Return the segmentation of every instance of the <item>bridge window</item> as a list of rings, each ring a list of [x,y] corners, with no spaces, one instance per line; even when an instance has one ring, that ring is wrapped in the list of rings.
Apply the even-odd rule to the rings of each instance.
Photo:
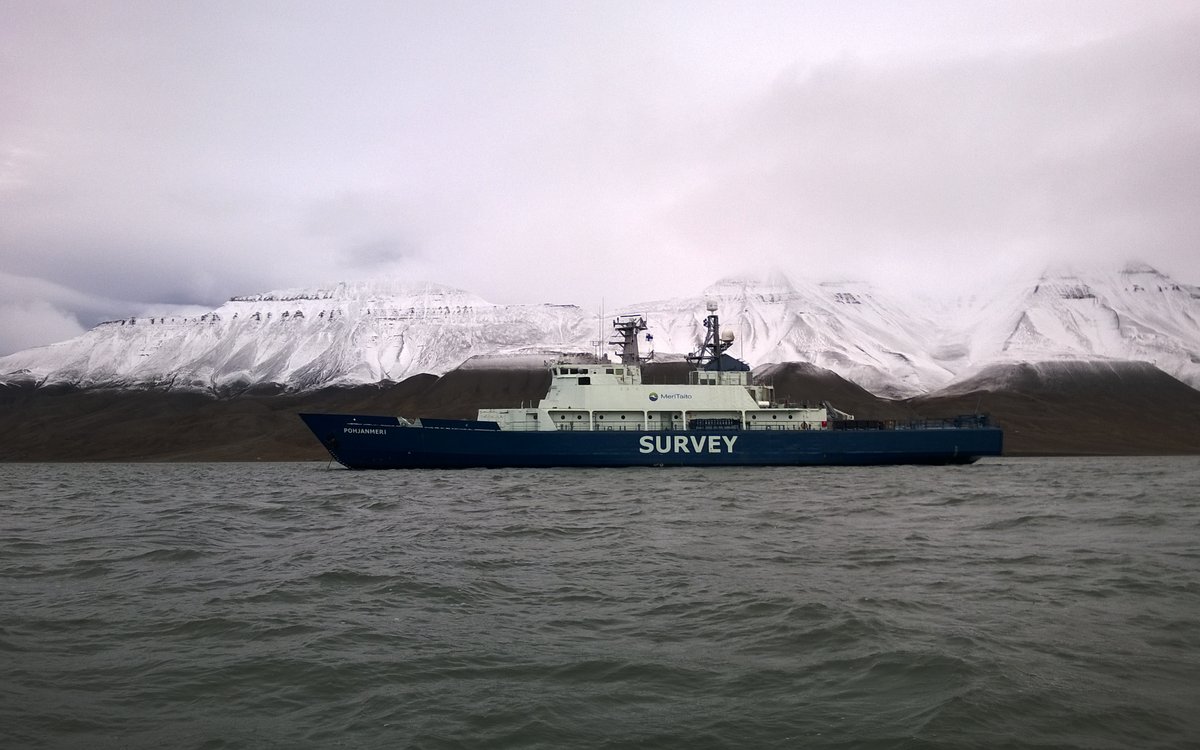
[[[582,376],[578,378],[578,385],[590,385],[591,381],[589,376]]]

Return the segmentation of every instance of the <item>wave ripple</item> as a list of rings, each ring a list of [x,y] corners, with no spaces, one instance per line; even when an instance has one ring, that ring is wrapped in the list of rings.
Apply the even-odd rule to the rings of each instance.
[[[1200,744],[1200,719],[1192,706],[1200,664],[1199,461],[1142,459],[1001,459],[958,468],[392,472],[356,473],[309,465],[0,465],[0,747],[571,747],[1082,748],[1185,747]]]

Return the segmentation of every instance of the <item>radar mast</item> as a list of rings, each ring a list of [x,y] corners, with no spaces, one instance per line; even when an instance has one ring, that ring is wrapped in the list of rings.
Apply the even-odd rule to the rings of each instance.
[[[610,345],[617,347],[621,364],[636,365],[649,360],[653,355],[644,358],[639,355],[638,334],[648,328],[644,318],[639,314],[618,316],[613,322],[614,331],[619,338],[614,339],[609,342]],[[647,335],[647,340],[651,340],[651,336]]]
[[[693,354],[687,356],[686,360],[698,369],[722,369],[722,355],[732,346],[734,339],[732,332],[721,332],[717,312],[718,306],[716,302],[710,300],[707,304],[708,315],[704,322],[706,331],[704,340],[699,349]],[[706,368],[707,364],[716,363],[712,368]]]

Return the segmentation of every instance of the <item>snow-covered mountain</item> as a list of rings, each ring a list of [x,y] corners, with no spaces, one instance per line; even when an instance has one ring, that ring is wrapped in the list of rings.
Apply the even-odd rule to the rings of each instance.
[[[932,323],[919,311],[862,282],[797,283],[777,274],[763,281],[739,279],[722,281],[709,287],[696,297],[647,303],[629,309],[647,316],[657,352],[677,353],[694,351],[701,339],[708,300],[718,303],[723,328],[731,329],[737,337],[730,353],[750,363],[763,364],[790,361],[808,362],[831,370],[879,395],[904,396],[921,393],[950,381],[955,375],[928,354],[923,340]]]
[[[755,365],[798,360],[827,368],[882,396],[901,397],[930,392],[971,377],[997,363],[1089,360],[1147,362],[1200,389],[1200,288],[1181,284],[1141,263],[1114,270],[1052,271],[1041,276],[994,284],[986,294],[935,299],[899,298],[864,283],[797,281],[778,274],[762,279],[728,279],[689,297],[623,306],[616,312],[645,314],[659,359],[694,351],[701,338],[706,302],[717,302],[724,326],[738,335],[731,353]],[[72,340],[0,358],[0,382],[66,383],[87,387],[172,387],[228,391],[251,385],[269,384],[298,389],[398,380],[422,372],[440,374],[469,362],[489,367],[540,362],[563,353],[592,351],[599,332],[596,316],[570,305],[496,305],[463,291],[439,285],[382,281],[237,297],[208,314],[195,317],[135,318],[107,322]]]
[[[577,307],[554,305],[494,305],[463,291],[440,285],[387,281],[336,285],[327,289],[284,291],[234,298],[210,313],[194,317],[131,318],[106,322],[74,339],[0,358],[0,380],[74,384],[85,387],[182,387],[222,391],[262,384],[278,384],[297,389],[398,380],[419,372],[444,373],[474,355],[572,352],[596,332],[594,325]]]
[[[956,373],[956,381],[970,376],[995,363],[1063,361],[1144,361],[1195,387],[1200,388],[1200,287],[1181,284],[1143,263],[1130,263],[1119,269],[1054,269],[1033,280],[1021,279],[998,285],[988,297],[963,298],[940,310],[938,316],[944,323],[935,349],[942,363]]]

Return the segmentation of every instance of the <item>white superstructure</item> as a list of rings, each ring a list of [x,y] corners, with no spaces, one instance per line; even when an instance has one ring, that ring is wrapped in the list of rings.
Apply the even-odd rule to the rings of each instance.
[[[636,335],[647,327],[642,316],[626,316],[613,322],[620,339],[612,342],[620,348],[620,362],[579,363],[557,362],[551,368],[551,384],[546,395],[534,408],[480,409],[478,420],[498,423],[501,430],[622,430],[647,431],[700,429],[799,430],[829,429],[829,410],[825,407],[803,407],[775,404],[772,386],[753,384],[749,367],[724,352],[733,342],[733,334],[720,331],[715,305],[710,305],[705,325],[707,334],[704,344],[689,360],[697,367],[690,373],[689,384],[667,385],[643,384]],[[838,418],[853,418],[839,412]]]

